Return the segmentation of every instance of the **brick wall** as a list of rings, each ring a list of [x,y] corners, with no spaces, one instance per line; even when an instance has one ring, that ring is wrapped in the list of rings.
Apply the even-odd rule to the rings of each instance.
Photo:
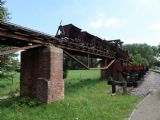
[[[32,49],[22,52],[21,57],[21,73],[20,90],[20,94],[24,96],[29,96],[33,98],[36,98],[41,101],[45,103],[49,103],[56,100],[65,98],[64,97],[64,90],[63,71],[63,50],[50,45],[51,46]]]

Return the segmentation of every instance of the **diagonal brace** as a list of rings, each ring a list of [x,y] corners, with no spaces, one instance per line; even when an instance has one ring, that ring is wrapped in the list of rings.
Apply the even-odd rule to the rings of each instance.
[[[116,60],[117,59],[113,59],[106,67],[102,68],[89,68],[92,70],[98,69],[102,69],[107,70]]]
[[[79,60],[75,57],[70,54],[64,50],[64,53],[70,57],[77,62],[84,67],[89,70],[89,67]]]

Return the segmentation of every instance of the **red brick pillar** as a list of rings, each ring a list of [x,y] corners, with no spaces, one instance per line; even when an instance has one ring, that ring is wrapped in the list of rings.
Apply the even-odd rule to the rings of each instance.
[[[20,91],[20,95],[25,96],[29,96],[33,98],[35,98],[43,102],[44,103],[49,103],[56,100],[65,98],[64,97],[64,90],[63,71],[63,51],[62,49],[49,45],[51,46],[46,47],[42,47],[28,50],[21,53],[21,72]]]

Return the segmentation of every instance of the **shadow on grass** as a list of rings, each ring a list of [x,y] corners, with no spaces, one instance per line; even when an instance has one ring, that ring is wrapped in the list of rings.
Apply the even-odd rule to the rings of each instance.
[[[4,85],[0,85],[0,88],[5,88],[7,86]]]
[[[0,108],[9,108],[13,109],[18,108],[31,107],[29,108],[35,107],[41,105],[42,105],[42,103],[35,99],[32,99],[28,97],[23,97],[17,96],[15,97],[14,95],[14,97],[1,100],[0,101]]]
[[[0,101],[0,108],[8,108],[12,106],[13,106],[14,102],[18,97],[13,97],[15,98],[9,98],[1,100]]]

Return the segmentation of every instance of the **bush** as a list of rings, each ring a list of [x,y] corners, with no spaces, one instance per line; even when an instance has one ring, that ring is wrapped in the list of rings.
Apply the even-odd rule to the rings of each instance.
[[[18,97],[15,101],[16,106],[23,107],[35,107],[41,105],[39,104],[43,104],[41,102],[35,99],[33,99],[29,97]]]

